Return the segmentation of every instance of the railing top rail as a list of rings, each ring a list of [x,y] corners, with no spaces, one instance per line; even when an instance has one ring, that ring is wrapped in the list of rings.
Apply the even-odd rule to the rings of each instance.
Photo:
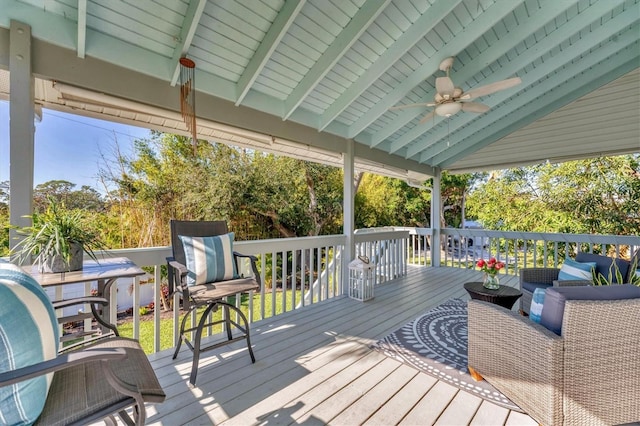
[[[442,228],[442,234],[449,235],[474,236],[497,238],[518,239],[547,241],[572,242],[598,244],[607,244],[640,245],[640,236],[603,235],[595,234],[580,234],[558,233],[525,232],[513,231],[502,231],[478,229],[470,229]]]
[[[401,239],[406,239],[409,235],[409,231],[399,230],[394,230],[392,231],[385,231],[375,232],[360,234],[355,234],[354,236],[356,243],[363,242],[367,242],[384,240]]]

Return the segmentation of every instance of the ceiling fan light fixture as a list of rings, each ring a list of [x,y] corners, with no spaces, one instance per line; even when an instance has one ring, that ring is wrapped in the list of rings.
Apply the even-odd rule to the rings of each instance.
[[[445,117],[449,117],[459,112],[462,107],[460,103],[454,102],[450,102],[452,103],[447,103],[441,104],[436,107],[435,111],[437,115]]]

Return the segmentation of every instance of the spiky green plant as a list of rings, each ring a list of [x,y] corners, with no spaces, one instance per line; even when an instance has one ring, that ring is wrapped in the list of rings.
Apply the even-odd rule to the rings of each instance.
[[[49,198],[49,203],[45,211],[41,213],[35,212],[31,215],[32,225],[18,229],[17,233],[24,238],[13,248],[21,264],[32,259],[34,263],[43,264],[49,259],[57,255],[61,256],[68,265],[72,255],[72,245],[77,244],[82,246],[84,252],[91,258],[97,261],[94,250],[105,249],[99,234],[86,220],[82,211],[78,209],[70,210],[53,198]]]
[[[592,267],[592,278],[594,285],[610,285],[614,282],[614,278],[617,283],[624,283],[624,278],[615,260],[610,267],[606,277],[601,273],[598,272]],[[640,275],[635,273],[638,269],[638,257],[636,256],[630,265],[629,274],[630,278],[629,283],[640,287]]]

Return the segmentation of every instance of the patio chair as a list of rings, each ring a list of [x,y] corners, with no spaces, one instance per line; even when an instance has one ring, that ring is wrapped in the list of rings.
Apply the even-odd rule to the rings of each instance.
[[[114,415],[118,415],[125,424],[143,425],[146,420],[145,402],[160,403],[164,401],[165,395],[146,355],[137,341],[108,334],[105,338],[73,350],[59,352],[59,329],[54,307],[44,291],[31,276],[14,265],[0,261],[0,298],[3,304],[10,304],[11,309],[0,309],[0,377],[0,422],[11,424],[34,424],[51,425],[84,424],[104,420],[109,424],[117,424]],[[78,303],[105,303],[93,297],[73,299]]]
[[[468,366],[475,380],[485,379],[540,424],[551,426],[584,424],[609,425],[635,422],[640,419],[640,404],[638,404],[640,359],[637,354],[640,343],[640,288],[629,284],[610,286],[553,287],[546,292],[540,324],[514,312],[486,302],[471,300],[468,304]]]
[[[249,324],[245,315],[238,307],[226,301],[226,298],[255,291],[260,289],[260,276],[258,272],[255,257],[236,253],[232,248],[234,234],[229,232],[225,221],[188,221],[170,220],[173,257],[167,259],[168,263],[170,292],[180,294],[184,315],[181,322],[179,335],[173,359],[177,357],[183,342],[193,353],[192,367],[189,382],[191,386],[195,386],[200,355],[201,353],[245,338],[252,363],[255,363],[255,357],[251,346]],[[205,328],[223,323],[226,334],[226,340],[202,347],[202,339]],[[244,258],[249,259],[253,276],[246,277],[238,274],[241,265],[239,261]],[[187,323],[191,313],[201,307],[205,308],[195,326],[187,327]],[[223,312],[221,319],[209,318],[211,313],[216,313],[220,307]],[[196,332],[192,342],[188,338],[188,333]],[[237,330],[235,338],[233,334],[233,326]],[[231,316],[232,312],[236,315],[237,321]]]
[[[568,286],[578,286],[591,285],[593,281],[582,279],[558,280],[562,268],[524,268],[520,269],[519,287],[523,295],[521,299],[521,312],[528,315],[534,292],[536,288],[546,289],[551,287]],[[612,263],[614,262],[624,278],[623,282],[628,283],[630,278],[636,271],[631,271],[630,265],[632,261],[604,256],[591,253],[579,252],[576,256],[575,261],[583,263],[590,262],[595,264],[596,272],[607,276]],[[640,249],[631,258],[640,258]]]

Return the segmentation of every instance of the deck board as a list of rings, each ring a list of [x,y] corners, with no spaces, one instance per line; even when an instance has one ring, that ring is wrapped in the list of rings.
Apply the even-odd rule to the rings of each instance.
[[[170,350],[151,355],[152,364],[168,397],[164,403],[148,407],[148,424],[176,425],[181,424],[222,424],[229,425],[268,424],[331,424],[340,425],[363,424],[378,425],[403,424],[536,424],[528,416],[513,412],[473,396],[371,349],[370,345],[435,306],[451,298],[469,299],[462,284],[481,278],[478,272],[453,268],[429,268],[409,267],[407,276],[378,285],[374,300],[363,303],[344,297],[319,303],[252,324],[252,342],[257,361],[251,364],[244,342],[239,342],[202,354],[196,388],[186,386],[191,366],[189,352],[185,347],[174,361]],[[516,286],[517,278],[504,276],[500,283]]]

